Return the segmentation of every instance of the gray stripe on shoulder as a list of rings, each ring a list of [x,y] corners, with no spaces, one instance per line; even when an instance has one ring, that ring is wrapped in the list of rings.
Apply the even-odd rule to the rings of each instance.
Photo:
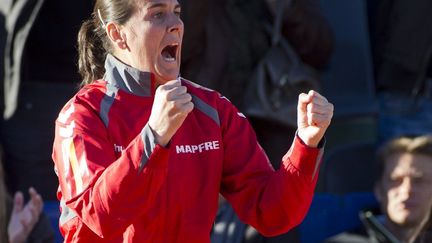
[[[191,94],[192,98],[192,101],[195,107],[196,108],[205,114],[210,118],[219,126],[220,126],[220,122],[219,117],[217,110],[206,103],[203,100],[196,96]]]
[[[142,130],[141,133],[141,138],[143,142],[144,146],[144,152],[141,158],[140,166],[139,168],[139,172],[141,172],[146,164],[152,153],[156,145],[156,140],[154,135],[148,124],[146,124]]]
[[[116,87],[110,84],[107,84],[106,87],[106,91],[105,95],[102,100],[100,106],[100,116],[104,123],[107,128],[109,123],[109,118],[108,114],[111,107],[115,99],[116,94],[117,94],[119,89]]]

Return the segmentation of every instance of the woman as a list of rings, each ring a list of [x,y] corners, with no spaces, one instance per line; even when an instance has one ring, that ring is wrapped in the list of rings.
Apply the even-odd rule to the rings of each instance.
[[[78,39],[80,55],[79,63],[85,86],[65,105],[56,122],[56,137],[54,143],[53,157],[60,184],[58,196],[62,209],[60,226],[66,242],[209,242],[209,236],[216,213],[219,191],[232,204],[241,219],[268,236],[285,232],[303,219],[310,205],[316,180],[322,145],[321,141],[332,117],[333,107],[325,98],[313,91],[299,96],[299,128],[292,147],[284,158],[280,170],[274,171],[261,148],[246,118],[223,96],[179,77],[183,24],[179,17],[181,8],[176,0],[147,0],[143,1],[97,0],[91,19],[83,23]]]

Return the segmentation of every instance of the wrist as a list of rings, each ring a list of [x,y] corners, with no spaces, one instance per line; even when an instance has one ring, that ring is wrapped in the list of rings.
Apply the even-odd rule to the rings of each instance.
[[[149,125],[150,131],[151,131],[155,139],[155,143],[159,144],[160,146],[165,147],[168,143],[170,139],[166,138],[168,136],[163,136],[164,133],[159,131],[156,129],[150,124]]]
[[[299,136],[300,140],[306,145],[309,147],[313,148],[317,148],[317,147],[319,143],[319,139],[318,141],[310,139],[305,139]]]
[[[297,135],[299,139],[303,142],[303,144],[307,145],[309,147],[313,148],[317,148],[322,140],[323,136],[305,136],[307,135],[300,133],[302,132],[298,132]]]

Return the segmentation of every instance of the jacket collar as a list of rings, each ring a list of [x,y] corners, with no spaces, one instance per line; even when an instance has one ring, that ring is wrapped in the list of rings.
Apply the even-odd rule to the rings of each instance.
[[[360,211],[360,217],[364,226],[366,232],[370,239],[375,240],[372,242],[381,243],[401,243],[384,225],[386,220],[389,220],[383,215],[376,215],[374,214],[376,210],[370,210],[366,209]]]
[[[139,96],[143,96],[147,97],[152,95],[152,92],[154,85],[153,75],[149,72],[143,72],[126,64],[122,62],[111,54],[107,54],[105,62],[105,74],[103,79],[107,81],[108,83],[125,91],[133,94]]]

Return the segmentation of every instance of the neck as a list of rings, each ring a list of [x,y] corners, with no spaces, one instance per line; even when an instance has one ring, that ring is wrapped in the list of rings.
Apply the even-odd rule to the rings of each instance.
[[[415,226],[410,226],[412,227],[398,225],[393,222],[392,222],[386,218],[385,227],[402,243],[413,243],[418,236],[425,223],[426,222],[422,222],[422,223]]]

